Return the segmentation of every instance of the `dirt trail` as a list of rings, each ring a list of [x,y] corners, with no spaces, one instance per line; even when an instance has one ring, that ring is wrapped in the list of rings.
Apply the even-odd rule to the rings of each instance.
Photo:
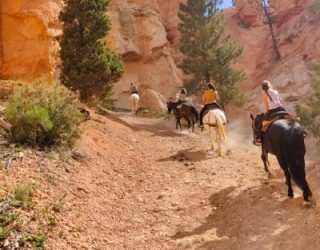
[[[273,158],[272,169],[275,175],[274,179],[268,180],[260,163],[259,149],[251,145],[250,140],[245,136],[248,131],[241,131],[236,124],[229,126],[229,141],[224,147],[225,156],[218,158],[208,150],[209,137],[197,131],[193,134],[186,131],[182,133],[173,130],[174,122],[164,119],[137,118],[128,114],[122,114],[123,123],[119,123],[98,115],[83,125],[84,133],[76,149],[79,159],[70,165],[48,166],[51,176],[50,182],[43,184],[49,197],[66,191],[67,196],[63,211],[58,219],[59,229],[52,233],[48,245],[49,249],[217,249],[235,250],[240,249],[304,249],[308,250],[319,249],[320,221],[318,206],[308,209],[303,207],[300,189],[294,188],[295,198],[291,200],[286,198],[286,189],[283,176]],[[309,162],[307,167],[308,179],[316,201],[319,197],[319,165]],[[16,173],[27,170],[17,168]],[[61,238],[61,231],[66,233]]]

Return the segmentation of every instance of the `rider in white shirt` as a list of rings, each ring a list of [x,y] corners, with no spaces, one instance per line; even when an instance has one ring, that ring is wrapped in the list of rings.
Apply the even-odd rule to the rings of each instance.
[[[267,119],[274,114],[278,112],[285,111],[287,111],[283,108],[280,96],[278,91],[274,89],[273,88],[269,81],[265,80],[264,80],[261,85],[262,89],[262,97],[266,113],[266,119]]]

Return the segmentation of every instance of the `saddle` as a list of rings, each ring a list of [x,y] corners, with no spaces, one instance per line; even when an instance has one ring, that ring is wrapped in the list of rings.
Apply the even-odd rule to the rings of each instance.
[[[203,113],[203,118],[210,110],[217,109],[221,109],[221,108],[217,103],[213,103],[208,105]]]
[[[185,101],[178,101],[177,104],[176,108],[179,109],[181,108],[183,104],[189,105],[190,106],[190,104],[189,104]]]
[[[272,115],[266,120],[265,119],[262,123],[262,132],[266,132],[271,125],[276,121],[282,119],[286,119],[294,121],[300,121],[300,118],[298,117],[291,116],[290,114],[284,111],[280,111]]]

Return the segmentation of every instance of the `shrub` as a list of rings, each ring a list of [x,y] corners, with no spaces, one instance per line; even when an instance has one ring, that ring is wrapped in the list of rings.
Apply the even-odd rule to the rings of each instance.
[[[302,125],[304,125],[314,136],[318,141],[318,146],[320,146],[320,61],[313,63],[313,67],[312,70],[310,74],[315,94],[308,102],[305,102],[299,101],[296,106],[296,111],[299,116],[300,116]]]
[[[33,206],[32,200],[32,196],[35,190],[35,185],[32,183],[29,182],[27,183],[18,184],[14,189],[13,196],[11,200],[12,205],[16,207],[21,207],[28,208]]]
[[[58,145],[63,145],[72,146],[75,141],[80,135],[78,127],[82,119],[82,116],[79,109],[80,105],[77,95],[61,85],[54,85],[52,88],[41,84],[34,86],[26,85],[15,89],[14,94],[10,97],[8,107],[6,111],[6,117],[12,126],[12,134],[14,141],[35,146],[36,144],[40,147]]]

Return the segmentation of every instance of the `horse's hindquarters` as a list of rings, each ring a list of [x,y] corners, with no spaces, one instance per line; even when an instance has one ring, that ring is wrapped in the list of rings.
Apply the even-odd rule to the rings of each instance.
[[[223,111],[217,109],[215,110],[210,110],[203,118],[203,123],[205,128],[209,131],[211,140],[211,148],[216,150],[219,157],[222,155],[221,144],[226,138],[226,133],[224,125],[226,122],[226,118]]]
[[[131,94],[130,98],[131,102],[131,106],[132,112],[136,112],[138,108],[138,104],[140,99],[139,95],[135,93]]]

